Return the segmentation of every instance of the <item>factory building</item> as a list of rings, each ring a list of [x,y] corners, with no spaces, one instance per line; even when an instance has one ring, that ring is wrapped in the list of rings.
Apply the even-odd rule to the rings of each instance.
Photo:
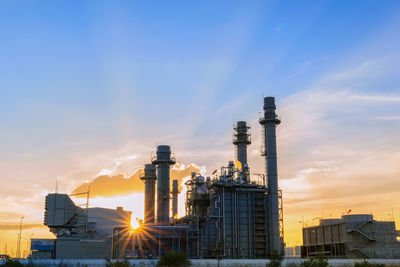
[[[152,161],[153,165],[157,166],[157,219],[155,223],[144,223],[139,230],[133,233],[133,239],[128,250],[133,250],[140,257],[147,255],[158,257],[171,250],[187,253],[190,258],[265,258],[274,253],[283,252],[283,241],[281,193],[278,189],[277,170],[276,127],[280,122],[276,113],[275,99],[267,96],[264,100],[264,115],[260,120],[264,134],[263,142],[265,149],[262,154],[265,158],[268,187],[264,183],[259,184],[252,180],[249,166],[247,160],[247,146],[251,144],[249,127],[245,121],[238,121],[234,128],[233,143],[235,147],[236,160],[228,162],[227,166],[221,167],[219,175],[206,177],[194,172],[186,184],[186,215],[181,218],[176,218],[177,202],[177,183],[173,182],[172,199],[172,218],[169,217],[170,189],[169,172],[170,166],[176,162],[169,146],[158,146],[156,154]],[[153,191],[145,190],[145,211],[154,209]],[[154,166],[146,165],[143,179],[146,184],[155,179]],[[120,236],[127,236],[122,228],[120,233],[114,238],[121,241]],[[151,220],[145,215],[145,222]],[[118,250],[114,256],[122,254]]]
[[[372,215],[366,214],[356,214],[352,215],[345,215],[340,219],[322,219],[318,226],[307,227],[303,228],[303,236],[302,257],[310,257],[315,256],[321,253],[328,257],[337,258],[382,258],[387,259],[400,258],[400,242],[396,241],[399,234],[396,230],[394,221],[378,221],[374,220]]]
[[[129,227],[131,218],[131,212],[125,211],[120,207],[116,209],[94,208],[82,208],[76,205],[67,194],[62,194],[54,193],[46,196],[45,207],[44,223],[57,238],[53,240],[49,239],[32,239],[31,247],[32,253],[31,258],[46,258],[69,259],[77,258],[86,259],[111,258],[112,235],[115,227],[121,227],[125,228]]]
[[[220,168],[220,173],[214,172],[206,177],[194,172],[186,183],[185,217],[177,218],[179,188],[176,180],[172,181],[171,191],[170,168],[176,161],[169,145],[159,145],[149,164],[144,165],[144,173],[141,178],[145,185],[144,200],[144,221],[138,229],[133,230],[125,223],[130,221],[131,213],[121,210],[93,209],[77,207],[67,195],[59,194],[51,194],[46,197],[45,223],[57,237],[55,241],[55,258],[157,258],[170,251],[184,252],[189,258],[248,258],[265,258],[272,254],[284,252],[283,243],[282,193],[278,188],[276,133],[276,127],[280,122],[276,113],[275,99],[271,97],[264,98],[263,117],[259,120],[264,132],[263,140],[265,167],[264,183],[258,183],[252,178],[247,159],[247,148],[251,143],[250,128],[245,121],[238,121],[234,128],[233,142],[236,158]]]

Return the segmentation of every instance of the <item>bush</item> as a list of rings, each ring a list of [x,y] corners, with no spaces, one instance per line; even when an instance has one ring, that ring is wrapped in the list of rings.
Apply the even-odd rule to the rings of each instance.
[[[9,267],[22,267],[24,266],[20,261],[16,260],[7,259],[5,263],[0,265],[0,266]]]
[[[311,258],[302,262],[300,266],[303,267],[328,267],[329,265],[328,260],[324,258],[322,254],[320,254],[315,258]]]
[[[283,255],[278,253],[277,251],[274,251],[270,257],[269,258],[269,263],[266,264],[266,267],[281,267],[283,259]]]
[[[356,262],[354,265],[354,267],[385,267],[385,264],[373,263],[368,262],[368,261],[365,260],[361,262]]]
[[[123,261],[117,260],[114,262],[112,262],[108,259],[106,259],[106,267],[128,267],[130,266],[129,262],[125,259]]]
[[[36,264],[31,260],[33,259],[29,259],[29,262],[24,265],[24,267],[41,267],[41,265],[37,264]]]
[[[170,252],[160,257],[160,258],[157,264],[158,267],[187,267],[191,265],[191,262],[190,262],[185,254],[176,252]]]

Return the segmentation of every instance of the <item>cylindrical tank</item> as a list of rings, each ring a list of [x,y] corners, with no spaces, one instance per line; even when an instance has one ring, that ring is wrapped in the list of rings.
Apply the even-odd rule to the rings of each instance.
[[[171,153],[170,146],[166,145],[161,145],[157,147],[156,155],[157,154],[156,158],[151,162],[156,165],[157,171],[157,223],[161,225],[169,225],[169,217],[170,209],[169,205],[170,199],[170,165],[175,164],[175,160],[171,157]]]
[[[176,218],[178,213],[178,196],[179,192],[178,185],[178,180],[173,180],[172,187],[172,218]]]
[[[280,239],[279,218],[278,185],[277,162],[276,135],[276,127],[280,122],[275,112],[276,108],[274,97],[264,97],[264,117],[260,119],[260,123],[265,129],[264,143],[265,147],[265,151],[266,169],[268,185],[268,210],[269,236],[269,242],[270,254],[276,253],[280,253],[281,248]]]
[[[156,167],[152,164],[146,164],[144,170],[144,175],[139,178],[144,181],[145,185],[144,202],[144,223],[146,224],[150,223],[154,223],[155,219],[155,183],[157,178],[156,175]]]

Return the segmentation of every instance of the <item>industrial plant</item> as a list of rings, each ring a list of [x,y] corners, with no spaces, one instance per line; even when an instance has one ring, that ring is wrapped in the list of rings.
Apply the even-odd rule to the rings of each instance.
[[[261,183],[252,178],[247,158],[247,148],[251,143],[250,126],[244,121],[239,121],[234,125],[233,142],[235,150],[235,160],[220,168],[220,172],[215,171],[206,177],[194,172],[185,181],[185,216],[178,218],[178,201],[179,187],[178,180],[170,180],[170,169],[177,162],[169,145],[159,145],[140,178],[144,183],[144,217],[138,229],[132,229],[130,223],[132,214],[121,207],[115,209],[89,208],[89,192],[82,192],[88,196],[85,207],[77,206],[67,194],[54,193],[46,196],[44,223],[56,237],[55,239],[31,239],[31,259],[97,259],[110,258],[151,259],[158,258],[171,251],[182,253],[193,259],[265,259],[272,255],[284,253],[282,194],[278,187],[276,128],[281,122],[276,113],[275,99],[267,96],[264,100],[263,113],[259,121],[263,130],[263,136],[261,156],[265,157],[265,174]],[[301,249],[301,257],[313,257],[320,254],[333,258],[400,258],[400,244],[397,240],[399,233],[395,228],[394,222],[382,222],[374,220],[372,215],[357,214],[359,215],[346,215],[339,219],[321,219],[319,226],[303,227],[303,245]]]
[[[140,179],[145,183],[144,202],[145,216],[138,229],[132,229],[129,225],[131,214],[121,208],[111,209],[81,207],[74,204],[69,195],[54,193],[46,196],[44,223],[56,237],[56,239],[32,239],[32,258],[80,259],[125,258],[140,258],[144,259],[157,258],[171,251],[184,253],[190,258],[211,258],[250,259],[265,258],[276,253],[282,253],[284,249],[283,233],[282,193],[278,187],[277,155],[276,140],[276,128],[280,121],[276,113],[275,99],[271,97],[264,97],[263,115],[259,121],[263,129],[263,148],[262,155],[265,159],[265,174],[263,183],[258,183],[252,178],[247,159],[247,146],[251,144],[250,126],[244,121],[238,121],[234,128],[233,141],[236,159],[221,167],[219,175],[215,170],[210,176],[205,177],[196,172],[185,183],[186,189],[185,216],[177,218],[179,186],[177,180],[173,180],[171,191],[170,167],[176,163],[175,156],[168,145],[159,145],[150,163],[144,165],[144,173]]]
[[[301,253],[303,257],[312,257],[321,253],[330,258],[364,258],[368,259],[379,258],[391,259],[400,258],[400,243],[396,240],[400,235],[399,231],[396,230],[394,221],[378,221],[374,220],[372,215],[368,214],[356,214],[352,215],[343,215],[342,218],[334,219],[321,219],[319,225],[303,228],[303,244]]]

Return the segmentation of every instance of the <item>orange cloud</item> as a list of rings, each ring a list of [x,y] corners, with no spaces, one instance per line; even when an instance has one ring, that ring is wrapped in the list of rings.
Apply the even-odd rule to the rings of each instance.
[[[20,226],[20,224],[19,223],[11,224],[10,223],[4,224],[0,223],[0,230],[6,231],[11,230],[19,230]],[[46,227],[42,224],[23,224],[23,230],[35,228],[44,228]]]
[[[138,193],[144,191],[144,183],[140,179],[140,177],[143,173],[144,169],[139,169],[132,175],[128,177],[122,174],[112,176],[108,175],[102,175],[97,177],[90,182],[86,182],[82,184],[73,190],[72,194],[87,192],[90,185],[90,197],[110,197],[114,196],[127,195],[133,193]],[[171,169],[171,180],[178,179],[180,185],[183,178],[190,176],[192,172],[198,172],[202,169],[193,164],[187,166],[176,164]],[[85,197],[83,195],[76,197]]]

